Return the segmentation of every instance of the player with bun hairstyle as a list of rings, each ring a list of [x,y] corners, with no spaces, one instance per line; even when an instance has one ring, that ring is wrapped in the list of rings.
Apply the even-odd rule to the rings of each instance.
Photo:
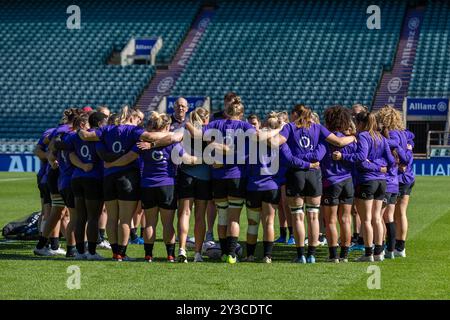
[[[99,230],[98,223],[103,207],[103,187],[102,183],[103,175],[103,163],[96,153],[95,142],[83,141],[77,134],[73,134],[66,139],[67,150],[69,151],[69,157],[72,163],[75,167],[72,177],[71,185],[75,199],[75,205],[77,212],[77,217],[75,233],[77,253],[76,259],[99,260],[104,259],[96,251]],[[91,122],[97,128],[105,124],[106,116],[101,113],[93,113],[89,116],[86,114],[82,114],[75,118],[74,123],[75,130],[91,130]],[[87,234],[88,252],[85,252],[85,246],[84,241]],[[103,117],[103,120],[99,120]]]
[[[326,142],[326,153],[321,163],[322,179],[323,186],[322,205],[325,219],[326,229],[326,234],[329,250],[329,257],[327,261],[336,263],[340,262],[348,262],[348,254],[351,241],[351,210],[353,202],[354,192],[354,187],[352,177],[353,163],[348,161],[336,161],[332,158],[333,152],[337,150],[343,154],[351,154],[356,152],[356,143],[352,143],[342,148],[338,148]],[[352,117],[349,109],[337,105],[326,109],[324,115],[325,125],[329,131],[340,137],[349,136],[352,132]],[[340,229],[340,245],[341,249],[339,257],[337,253],[338,241],[337,221],[339,221]],[[367,162],[366,166],[374,165]]]
[[[231,264],[236,263],[236,250],[239,233],[239,220],[241,211],[245,200],[246,184],[245,159],[248,150],[233,150],[237,143],[237,137],[236,133],[241,132],[248,137],[257,135],[254,127],[247,122],[242,121],[244,113],[244,107],[239,96],[235,96],[230,102],[225,95],[225,108],[224,113],[225,119],[215,120],[211,122],[200,131],[191,124],[187,123],[186,127],[194,137],[199,137],[203,130],[208,138],[210,132],[220,132],[224,141],[214,141],[220,145],[228,141],[229,146],[228,151],[234,154],[232,163],[231,164],[228,156],[224,156],[220,163],[213,166],[212,171],[213,196],[218,212],[218,228],[219,240],[223,256],[223,260]],[[233,133],[232,137],[229,133]]]
[[[358,134],[357,149],[355,153],[351,154],[344,154],[338,151],[333,152],[333,159],[349,161],[357,163],[358,172],[356,189],[355,193],[357,210],[361,218],[364,235],[365,254],[356,260],[362,262],[367,262],[380,261],[384,260],[383,245],[383,235],[384,231],[381,214],[382,207],[386,189],[386,175],[387,169],[395,165],[395,160],[392,154],[387,140],[381,134],[378,130],[378,125],[376,120],[376,116],[372,113],[361,112],[355,116]],[[368,170],[363,166],[367,161],[378,166],[378,170]],[[371,247],[375,243],[375,250]]]
[[[262,149],[265,145],[260,145],[257,164],[249,164],[248,169],[248,179],[246,201],[248,221],[247,240],[247,256],[246,261],[253,262],[255,259],[254,255],[256,247],[259,225],[262,220],[263,230],[263,245],[264,255],[263,262],[268,263],[272,263],[272,251],[274,240],[274,222],[275,214],[281,195],[281,186],[286,169],[290,167],[300,169],[319,168],[319,162],[311,163],[293,157],[287,144],[278,145],[270,140],[270,144],[272,148]],[[278,130],[282,124],[276,113],[270,113],[264,124],[264,131]]]
[[[406,135],[404,133],[405,130],[400,112],[391,106],[387,105],[377,112],[377,117],[378,121],[381,125],[383,135],[387,139],[392,152],[396,160],[396,165],[389,168],[387,175],[387,184],[386,195],[384,201],[385,206],[383,214],[383,218],[385,223],[387,236],[385,258],[393,259],[395,255],[396,235],[396,226],[394,220],[395,210],[399,192],[399,167],[405,168],[408,164],[410,160],[410,156],[408,154],[408,144]]]
[[[47,157],[50,167],[47,176],[47,182],[52,203],[50,214],[45,224],[41,235],[34,251],[35,255],[43,256],[62,255],[66,255],[66,251],[60,248],[59,243],[59,222],[64,215],[65,199],[74,210],[73,198],[69,189],[70,183],[70,177],[67,176],[71,169],[71,164],[65,161],[65,154],[57,150],[55,143],[64,135],[72,132],[72,124],[75,117],[80,111],[75,108],[69,108],[64,111],[63,116],[63,124],[59,125],[47,138],[48,144],[48,150]],[[60,191],[63,188],[69,191],[63,196]],[[62,179],[59,179],[60,170],[67,174],[63,175]],[[66,237],[71,246],[70,232]],[[46,244],[50,239],[50,249],[46,249]],[[71,249],[67,254],[72,255]],[[50,235],[56,235],[54,236],[49,239]]]
[[[212,199],[210,169],[209,165],[202,163],[194,165],[189,165],[183,164],[178,168],[177,185],[177,189],[179,200],[178,210],[179,240],[179,247],[178,260],[181,262],[187,262],[186,249],[186,241],[189,229],[189,220],[193,204],[195,208],[195,222],[194,226],[195,246],[195,251],[194,262],[203,262],[201,253],[203,242],[205,238],[206,228],[206,224],[205,220],[208,203],[208,201]],[[200,129],[209,123],[209,111],[199,106],[189,114],[189,122],[194,126]],[[194,137],[189,141],[183,141],[184,147],[187,153],[201,157],[206,144],[200,140],[196,141]]]
[[[141,187],[141,197],[142,207],[144,208],[146,224],[144,230],[144,239],[145,259],[148,263],[153,261],[153,248],[156,235],[156,227],[158,219],[158,213],[160,213],[163,226],[163,239],[166,246],[168,262],[174,262],[175,240],[174,217],[177,206],[177,202],[175,191],[176,162],[174,162],[174,156],[178,156],[186,163],[193,163],[197,159],[189,155],[182,149],[181,144],[177,143],[162,147],[148,148],[148,144],[139,144],[143,149],[141,150],[138,145],[133,146],[130,151],[118,159],[110,163],[105,163],[105,168],[122,167],[134,162],[141,156],[144,163],[140,185]],[[149,119],[147,128],[149,132],[169,132],[171,122],[171,118],[166,114],[161,114],[153,112],[149,115]]]
[[[285,176],[283,174],[281,184],[281,195],[280,202],[278,208],[278,214],[280,229],[280,234],[279,238],[274,243],[286,243],[289,245],[295,245],[295,240],[293,232],[291,215],[289,210],[289,206],[287,202],[286,193],[286,183]],[[285,111],[280,111],[277,115],[282,127],[289,122],[289,114]],[[289,237],[287,237],[287,232],[289,229]]]
[[[320,204],[320,200],[322,193],[322,183],[320,170],[312,169],[299,169],[301,170],[290,169],[287,174],[286,191],[291,213],[293,216],[293,225],[297,251],[297,256],[294,262],[301,263],[315,263],[315,249],[318,244],[319,232],[319,223],[318,219]],[[293,108],[291,116],[294,121],[284,126],[280,133],[279,139],[281,143],[287,143],[293,155],[303,160],[306,154],[317,151],[316,149],[321,141],[325,140],[334,145],[341,147],[345,146],[351,143],[356,139],[352,136],[346,137],[338,137],[334,134],[330,132],[323,126],[313,122],[311,110],[303,105],[297,105]],[[305,203],[308,217],[308,231],[309,235],[308,256],[306,260],[304,253],[305,232],[303,207]]]
[[[117,261],[130,260],[126,253],[130,232],[131,221],[140,197],[139,184],[139,178],[140,174],[137,161],[133,162],[123,166],[116,166],[104,169],[103,187],[104,199],[108,214],[107,230],[113,253],[113,259]],[[111,162],[117,159],[131,150],[138,141],[143,140],[154,144],[169,144],[182,138],[182,135],[177,136],[171,133],[145,132],[143,128],[137,126],[141,121],[140,113],[136,110],[126,106],[122,108],[117,120],[118,125],[109,125],[92,131],[82,130],[78,131],[80,138],[87,141],[100,141],[96,145],[97,152],[102,160],[106,162]]]

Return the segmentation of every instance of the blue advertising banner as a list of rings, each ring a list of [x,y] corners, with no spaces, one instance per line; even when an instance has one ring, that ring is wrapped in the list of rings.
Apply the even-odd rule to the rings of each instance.
[[[197,107],[202,107],[204,103],[206,98],[204,97],[185,97],[188,103],[189,107],[188,113],[195,109]],[[174,104],[178,97],[167,97],[167,106],[166,113],[171,114],[174,112]]]
[[[40,167],[40,159],[32,154],[0,154],[0,172],[38,172]],[[413,161],[413,170],[417,176],[450,176],[450,157],[446,158],[416,159]]]
[[[137,55],[150,56],[152,48],[156,44],[157,40],[156,38],[152,39],[141,39],[137,38],[136,40],[135,38],[135,55]]]
[[[449,104],[449,100],[445,98],[411,98],[407,97],[407,115],[428,116],[447,116]]]
[[[5,172],[38,172],[40,168],[40,162],[39,158],[32,154],[0,154],[0,171]]]
[[[417,176],[450,176],[450,158],[431,158],[429,159],[415,159],[413,163],[413,170]]]

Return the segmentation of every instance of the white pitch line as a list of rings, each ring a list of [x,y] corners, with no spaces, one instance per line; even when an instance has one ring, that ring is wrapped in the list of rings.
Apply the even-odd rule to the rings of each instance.
[[[6,182],[15,181],[26,180],[30,180],[34,178],[28,177],[26,178],[12,178],[0,179],[0,182]]]

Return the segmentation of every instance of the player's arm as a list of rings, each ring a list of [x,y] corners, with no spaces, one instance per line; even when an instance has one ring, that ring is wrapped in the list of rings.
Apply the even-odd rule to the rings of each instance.
[[[110,162],[105,162],[104,165],[105,168],[118,167],[125,166],[131,163],[136,160],[139,156],[138,153],[137,153],[133,151],[129,151],[129,152],[121,156],[121,157],[114,161]]]
[[[76,154],[75,152],[70,152],[69,157],[70,160],[73,165],[87,172],[93,169],[93,164],[91,163],[86,163],[82,162]]]

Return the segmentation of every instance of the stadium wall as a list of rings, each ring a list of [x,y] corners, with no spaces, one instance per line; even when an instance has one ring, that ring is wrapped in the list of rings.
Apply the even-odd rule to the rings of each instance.
[[[38,157],[28,153],[22,154],[0,154],[0,172],[38,172],[40,167],[40,161]],[[413,170],[417,176],[450,176],[450,157],[448,158],[415,159],[413,165]]]

